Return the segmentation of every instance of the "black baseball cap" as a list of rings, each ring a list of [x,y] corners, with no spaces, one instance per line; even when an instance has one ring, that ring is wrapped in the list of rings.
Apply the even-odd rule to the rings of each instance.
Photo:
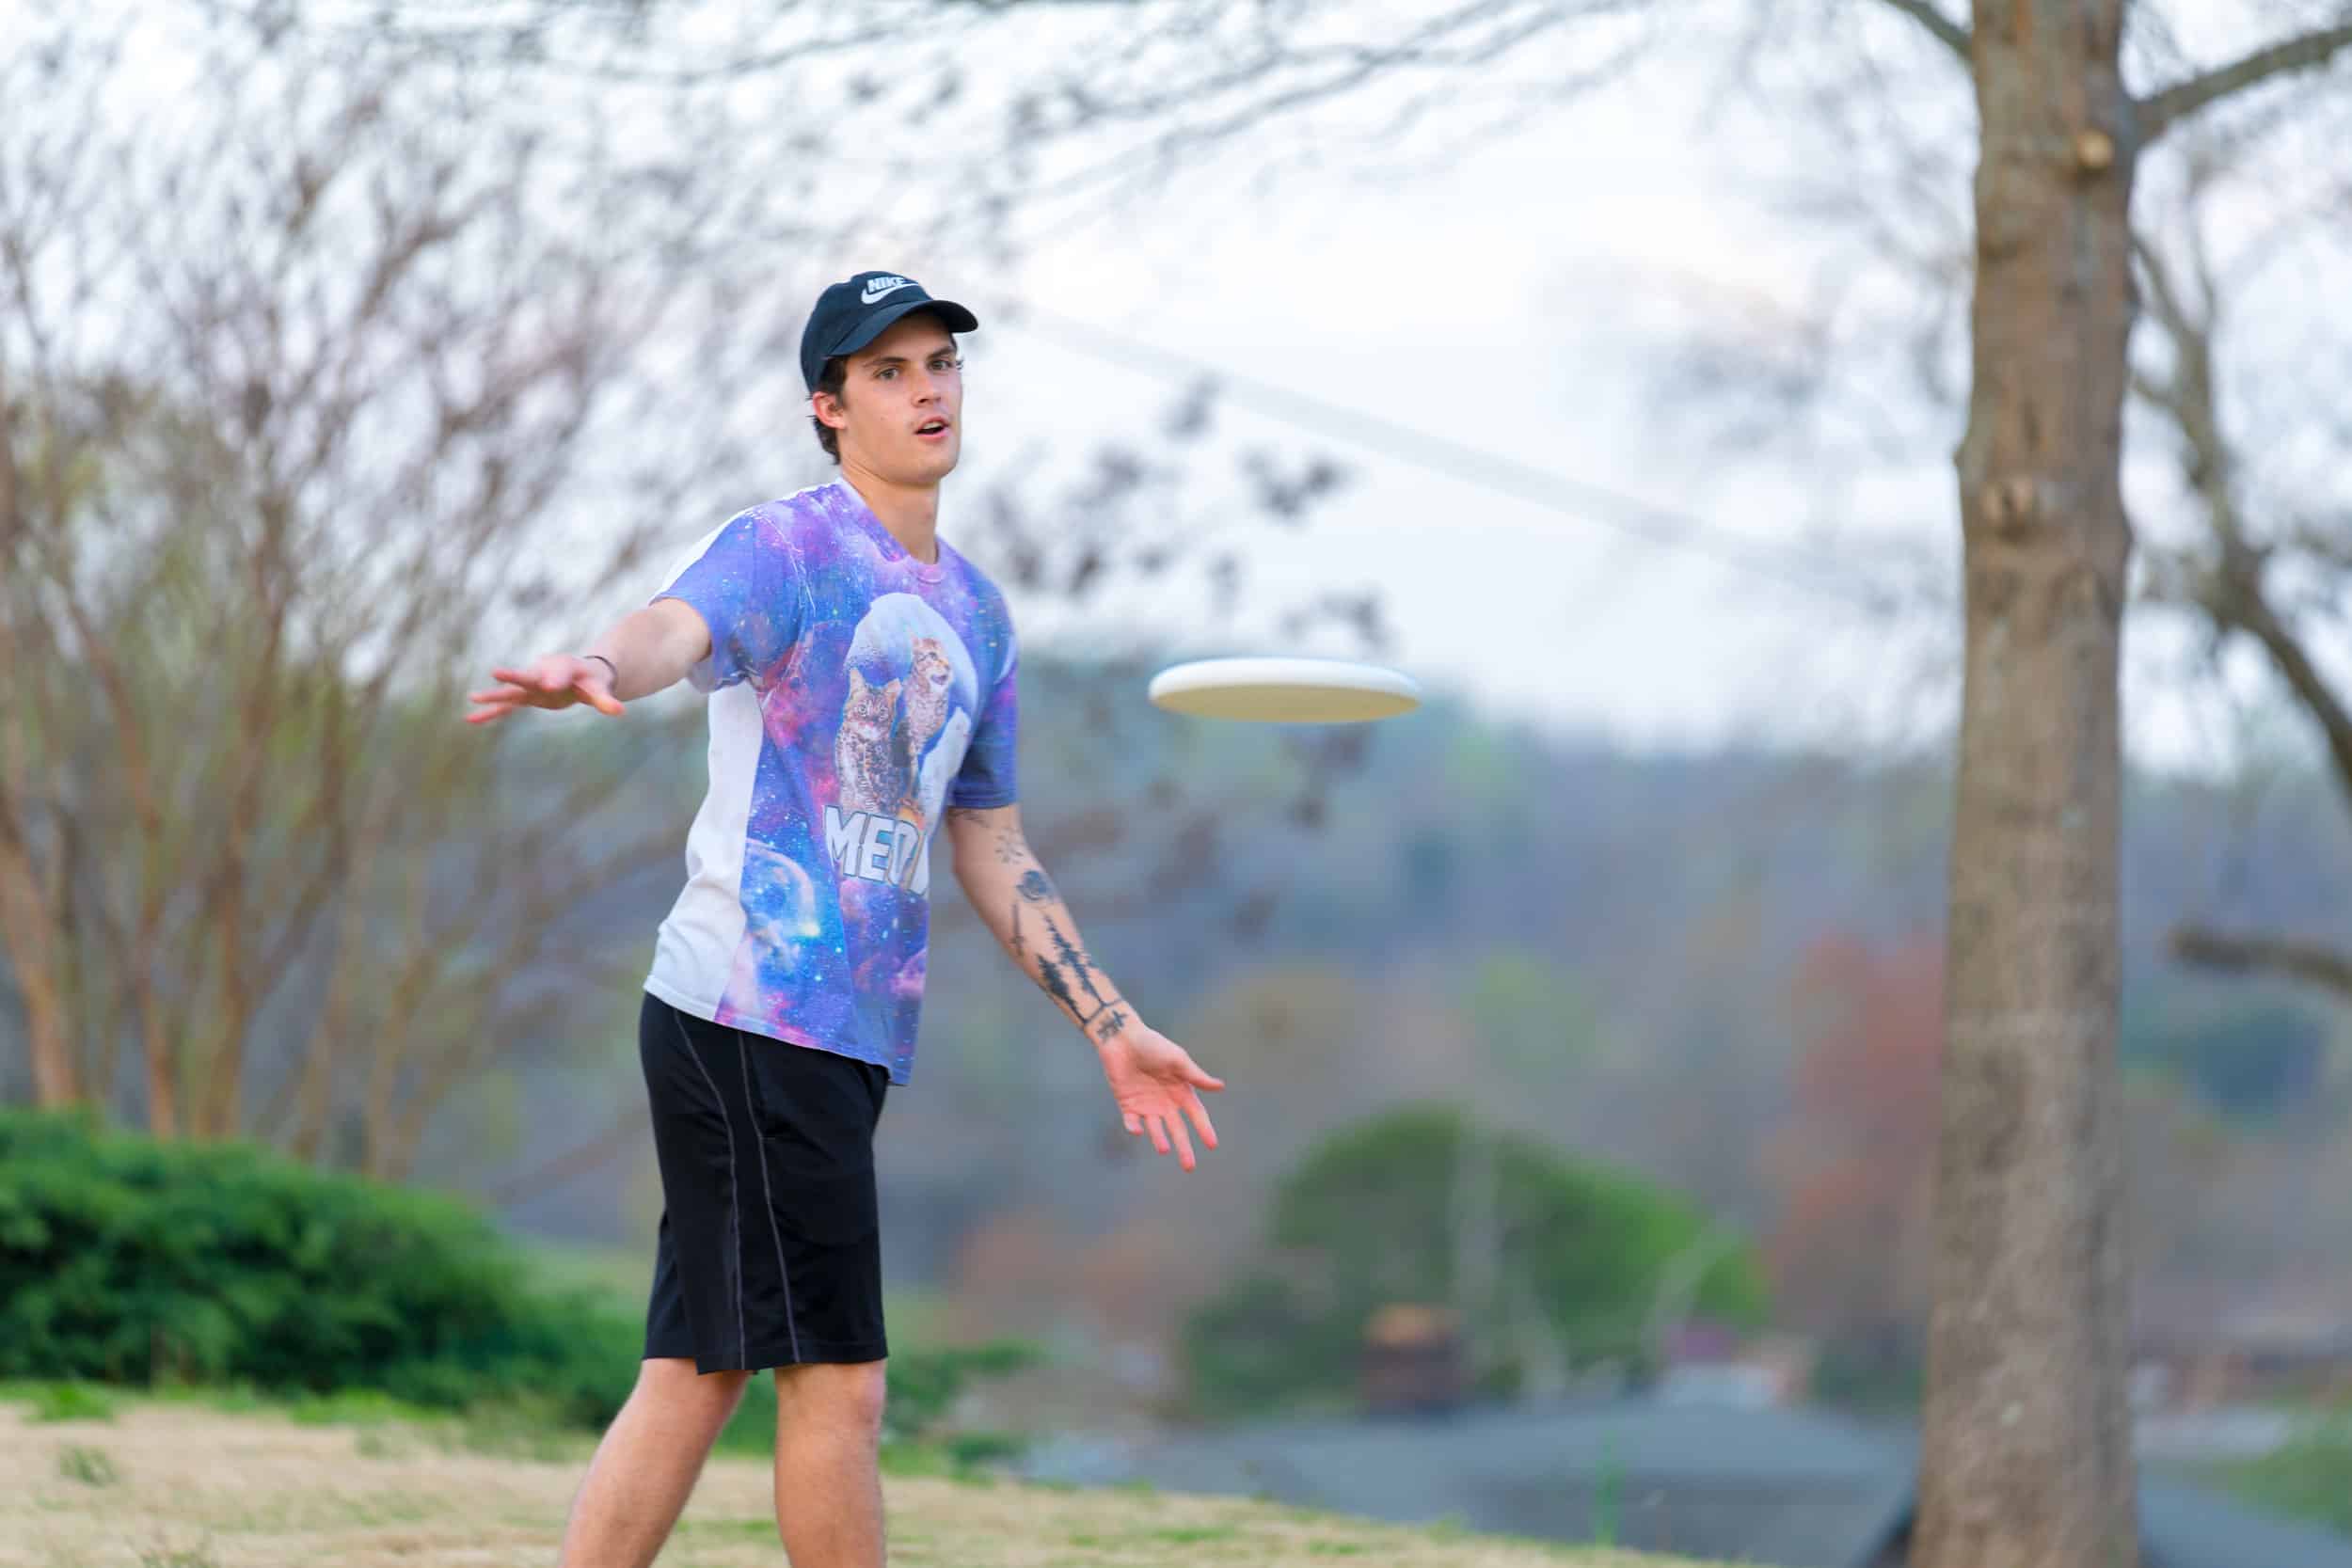
[[[866,271],[827,287],[819,295],[804,327],[800,352],[806,388],[813,393],[828,358],[858,352],[901,317],[917,310],[930,310],[950,332],[966,333],[978,329],[977,320],[966,307],[951,301],[935,300],[914,280],[893,272]]]

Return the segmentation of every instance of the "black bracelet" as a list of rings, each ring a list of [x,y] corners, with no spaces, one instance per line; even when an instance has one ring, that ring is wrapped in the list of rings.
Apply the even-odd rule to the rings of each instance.
[[[617,687],[619,674],[616,663],[608,657],[599,654],[590,653],[580,657],[584,659],[596,659],[605,663],[612,673],[610,685]]]

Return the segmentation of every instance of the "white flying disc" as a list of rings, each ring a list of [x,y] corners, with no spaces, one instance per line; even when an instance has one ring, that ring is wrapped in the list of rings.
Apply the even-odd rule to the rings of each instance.
[[[1165,669],[1150,682],[1148,698],[1162,709],[1196,717],[1268,722],[1329,723],[1378,720],[1412,711],[1422,704],[1421,690],[1409,677],[1383,667],[1332,659],[1298,657],[1237,657],[1192,661]]]

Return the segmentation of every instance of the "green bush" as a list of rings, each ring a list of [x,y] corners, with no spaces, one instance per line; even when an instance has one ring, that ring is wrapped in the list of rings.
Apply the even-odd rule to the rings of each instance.
[[[411,1418],[418,1409],[469,1411],[468,1443],[528,1448],[532,1432],[604,1426],[629,1394],[643,1353],[643,1318],[601,1285],[549,1288],[531,1256],[477,1212],[447,1197],[316,1170],[247,1144],[165,1143],[103,1129],[87,1116],[0,1111],[0,1379],[41,1379],[30,1394],[44,1419],[104,1418],[104,1398],[72,1379],[151,1388],[195,1384],[289,1404],[297,1419],[361,1425]],[[1010,1372],[1034,1358],[1028,1346],[1002,1342],[969,1347],[907,1348],[891,1357],[887,1424],[893,1442],[945,1441],[951,1406],[973,1380]],[[729,1449],[771,1449],[777,1411],[771,1382],[756,1378],[722,1440]],[[995,1434],[966,1434],[992,1450],[1008,1441]]]
[[[568,1421],[601,1423],[620,1405],[634,1377],[642,1326],[585,1294],[559,1295],[532,1288],[522,1253],[483,1217],[449,1198],[316,1170],[247,1144],[164,1143],[103,1130],[87,1116],[0,1112],[0,1378],[87,1379],[142,1387],[185,1383],[243,1385],[276,1396],[364,1387],[423,1406],[453,1408],[526,1396],[551,1402]]]
[[[1198,1309],[1185,1323],[1182,1349],[1193,1400],[1204,1411],[1237,1413],[1346,1399],[1355,1390],[1364,1330],[1374,1313],[1388,1303],[1452,1303],[1460,1239],[1456,1206],[1466,1180],[1483,1171],[1497,1275],[1489,1301],[1527,1303],[1563,1352],[1578,1362],[1643,1363],[1643,1336],[1662,1284],[1686,1258],[1703,1262],[1685,1306],[1710,1320],[1742,1325],[1762,1322],[1766,1296],[1751,1248],[1708,1243],[1707,1218],[1679,1196],[1621,1170],[1568,1158],[1534,1138],[1480,1129],[1456,1108],[1436,1104],[1391,1111],[1339,1130],[1319,1143],[1278,1186],[1266,1222],[1269,1262]],[[1491,1394],[1512,1388],[1523,1370],[1510,1358],[1505,1321],[1466,1323],[1468,1373],[1475,1389]]]
[[[1188,1315],[1181,1330],[1180,1352],[1191,1395],[1203,1413],[1238,1414],[1287,1405],[1296,1413],[1353,1389],[1362,1320],[1355,1313],[1356,1322],[1330,1322],[1310,1308],[1295,1287],[1268,1274],[1246,1275]]]
[[[1034,1364],[1039,1355],[1034,1347],[1015,1341],[997,1341],[983,1344],[900,1352],[891,1357],[885,1418],[885,1436],[917,1441],[937,1434],[951,1415],[953,1405],[975,1379],[1004,1376]]]

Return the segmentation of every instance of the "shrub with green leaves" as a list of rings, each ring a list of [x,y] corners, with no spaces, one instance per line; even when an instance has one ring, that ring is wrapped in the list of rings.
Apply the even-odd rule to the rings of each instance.
[[[87,1116],[0,1112],[0,1378],[92,1379],[114,1384],[228,1383],[280,1393],[374,1387],[421,1405],[453,1407],[525,1395],[554,1402],[570,1420],[600,1422],[617,1409],[634,1376],[642,1326],[584,1293],[563,1297],[533,1287],[522,1253],[481,1215],[447,1197],[315,1170],[253,1145],[167,1142],[104,1130]]]
[[[515,1447],[551,1428],[601,1428],[628,1396],[643,1354],[643,1318],[599,1288],[548,1289],[523,1249],[471,1209],[447,1197],[314,1169],[250,1145],[161,1142],[103,1129],[88,1116],[0,1111],[0,1379],[39,1379],[35,1407],[47,1419],[104,1418],[105,1400],[75,1380],[137,1386],[209,1384],[294,1400],[297,1416],[344,1422],[398,1417],[415,1408],[473,1411],[468,1440]],[[886,1435],[895,1443],[961,1442],[997,1452],[1010,1438],[949,1431],[952,1406],[971,1382],[1017,1370],[1035,1356],[1028,1345],[1001,1342],[971,1346],[907,1347],[891,1358]],[[773,1446],[776,1405],[771,1382],[755,1379],[723,1441],[728,1448],[766,1451]]]
[[[1454,1302],[1465,1213],[1484,1213],[1490,1315],[1473,1314],[1465,1325],[1473,1378],[1486,1390],[1509,1388],[1520,1373],[1508,1350],[1512,1312],[1529,1313],[1570,1360],[1641,1363],[1652,1312],[1688,1270],[1686,1307],[1716,1321],[1745,1325],[1762,1321],[1766,1295],[1751,1247],[1710,1235],[1706,1216],[1680,1196],[1628,1172],[1568,1157],[1531,1136],[1482,1129],[1454,1106],[1422,1105],[1388,1112],[1338,1130],[1317,1145],[1278,1186],[1267,1218],[1265,1261],[1187,1319],[1182,1348],[1194,1402],[1203,1409],[1233,1413],[1346,1398],[1355,1390],[1366,1325],[1386,1304]]]

